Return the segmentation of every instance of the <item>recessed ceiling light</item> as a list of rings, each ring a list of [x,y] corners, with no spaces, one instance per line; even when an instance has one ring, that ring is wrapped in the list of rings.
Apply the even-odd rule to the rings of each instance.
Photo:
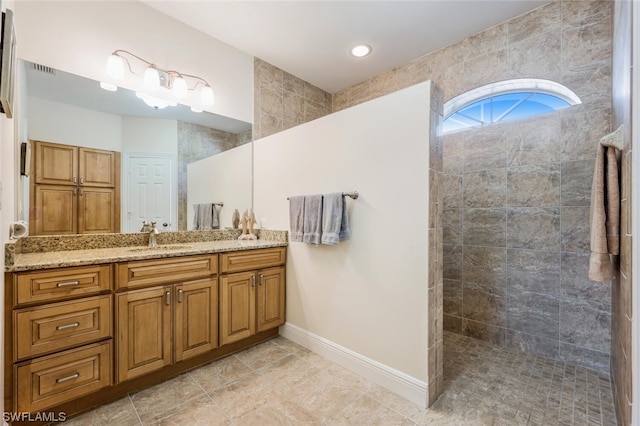
[[[371,51],[372,50],[370,46],[363,44],[362,45],[358,45],[352,48],[351,53],[354,56],[359,57],[363,57],[368,55]]]

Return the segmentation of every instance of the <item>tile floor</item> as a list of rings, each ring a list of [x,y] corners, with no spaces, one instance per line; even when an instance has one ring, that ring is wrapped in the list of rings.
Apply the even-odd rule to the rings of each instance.
[[[445,332],[445,392],[430,410],[423,409],[280,336],[269,341],[94,410],[68,420],[65,425],[254,425],[468,425],[616,425],[609,378],[583,368],[510,349],[497,347],[483,341]]]

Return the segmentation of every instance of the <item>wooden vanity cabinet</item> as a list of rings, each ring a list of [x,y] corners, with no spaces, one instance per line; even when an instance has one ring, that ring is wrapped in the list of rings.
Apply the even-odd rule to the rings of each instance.
[[[113,333],[112,280],[111,265],[93,265],[95,266],[65,268],[8,274],[5,287],[6,313],[7,325],[5,329],[6,360],[5,375],[5,394],[12,397],[5,406],[6,411],[34,412],[84,396],[111,385],[112,381],[112,339]]]
[[[223,253],[221,257],[220,298],[220,345],[226,345],[244,339],[257,333],[280,326],[285,323],[285,270],[284,266],[286,253],[284,248],[277,248],[251,251]],[[226,271],[246,271],[226,274]],[[252,269],[259,266],[265,269]]]
[[[202,255],[158,260],[138,261],[118,264],[118,288],[135,288],[116,294],[117,348],[117,382],[122,382],[213,350],[218,346],[218,302],[217,255]],[[175,282],[185,276],[191,280],[182,282]]]
[[[32,169],[33,177],[31,187],[30,233],[34,235],[54,235],[84,233],[110,233],[119,231],[120,214],[119,187],[120,155],[116,152],[37,141],[31,141],[34,155]]]
[[[175,257],[11,273],[5,274],[5,409],[16,412],[63,411],[70,415],[118,398],[176,376],[188,370],[274,337],[285,320],[285,247]]]

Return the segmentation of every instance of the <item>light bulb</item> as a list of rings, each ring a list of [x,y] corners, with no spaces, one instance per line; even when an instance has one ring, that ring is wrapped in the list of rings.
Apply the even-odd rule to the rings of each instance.
[[[114,53],[108,56],[106,67],[106,72],[109,77],[116,80],[120,80],[124,78],[125,71],[124,60],[122,57]]]
[[[174,78],[173,83],[173,93],[176,98],[182,99],[186,98],[188,93],[187,90],[187,84],[183,77],[179,76]]]
[[[175,106],[178,104],[174,101],[164,99],[154,96],[139,92],[136,92],[136,96],[141,99],[149,106],[157,110],[162,109],[168,106]]]
[[[160,78],[159,74],[157,70],[154,66],[150,66],[145,70],[144,77],[144,85],[147,89],[151,90],[155,90],[159,89],[160,85]]]
[[[358,57],[362,57],[366,56],[371,53],[371,47],[367,45],[363,44],[364,45],[359,45],[352,48],[351,53],[354,56]]]
[[[210,106],[214,104],[214,94],[212,88],[207,84],[202,88],[201,93],[201,104],[205,106]]]
[[[117,91],[118,86],[107,82],[100,82],[100,87],[105,90],[110,91]]]

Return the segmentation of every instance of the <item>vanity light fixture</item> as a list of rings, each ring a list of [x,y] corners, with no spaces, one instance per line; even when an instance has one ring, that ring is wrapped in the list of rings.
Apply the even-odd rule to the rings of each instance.
[[[155,64],[125,50],[116,50],[107,58],[106,71],[109,78],[116,81],[124,79],[127,69],[132,75],[142,76],[144,89],[154,94],[152,95],[137,92],[135,93],[149,105],[157,109],[178,105],[175,101],[165,100],[163,94],[176,99],[186,99],[189,90],[193,91],[199,89],[198,105],[194,111],[203,111],[200,106],[210,106],[214,104],[214,94],[212,88],[206,80],[197,76],[183,73],[173,70],[164,70],[157,68]],[[113,91],[117,90],[117,85],[107,82],[101,82],[100,85],[103,89]],[[132,66],[132,59],[136,60],[137,73]],[[144,74],[139,70],[144,68]]]
[[[372,49],[370,46],[365,44],[361,44],[356,46],[352,48],[351,53],[353,56],[358,57],[363,57],[368,55],[371,53]]]

